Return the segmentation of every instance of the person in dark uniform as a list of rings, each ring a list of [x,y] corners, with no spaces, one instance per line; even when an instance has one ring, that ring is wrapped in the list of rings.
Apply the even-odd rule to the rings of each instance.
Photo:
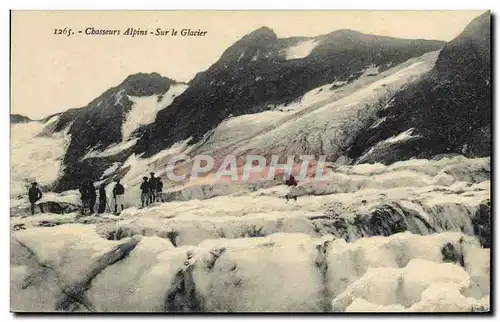
[[[157,183],[156,188],[157,186],[157,192],[156,190],[157,196],[157,198],[159,198],[163,204],[164,201],[162,191],[163,187],[163,183],[161,179],[161,177],[156,177]]]
[[[99,189],[99,198],[98,213],[104,213],[106,208],[107,201],[105,188],[105,184],[102,184]]]
[[[119,214],[118,213],[118,206],[122,206],[121,207],[122,212],[124,209],[125,199],[124,192],[125,194],[125,189],[123,185],[121,184],[119,179],[116,179],[116,184],[113,189],[113,197],[115,201],[115,215]]]
[[[144,176],[146,177],[143,177],[143,182],[142,182],[140,187],[141,193],[141,201],[142,207],[146,206],[149,204],[150,198],[150,184],[148,181],[148,177]]]
[[[96,203],[97,195],[93,180],[88,180],[89,199],[89,203],[90,213],[91,216],[94,212],[94,208]]]
[[[82,207],[81,209],[82,215],[85,215],[85,210],[87,207],[92,215],[94,212],[94,208],[96,200],[96,193],[93,181],[87,179],[82,182],[79,188],[80,193],[81,195]]]
[[[35,212],[35,203],[42,198],[42,194],[41,190],[37,187],[37,182],[33,182],[31,187],[28,192],[28,195],[31,206],[31,212],[33,216]],[[43,207],[40,203],[39,206],[41,213],[44,213]]]
[[[89,202],[89,198],[87,189],[85,181],[82,181],[78,189],[80,193],[81,202],[82,204],[81,208],[81,212],[82,216],[85,215],[85,209],[87,206]]]
[[[150,173],[151,177],[149,178],[150,192],[150,203],[152,203],[156,202],[157,192],[157,178],[155,177],[153,172]]]

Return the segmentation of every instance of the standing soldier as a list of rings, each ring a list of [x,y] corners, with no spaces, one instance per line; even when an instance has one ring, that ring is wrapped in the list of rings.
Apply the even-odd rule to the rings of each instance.
[[[33,216],[35,212],[35,203],[42,198],[42,194],[41,190],[37,187],[37,182],[33,182],[31,187],[28,192],[29,199],[31,206],[31,212]],[[41,213],[45,213],[44,212],[42,204],[39,204],[40,209]]]
[[[150,173],[151,176],[149,180],[150,190],[150,203],[156,202],[157,186],[157,178],[155,177],[153,172]]]
[[[94,213],[94,208],[96,200],[96,193],[94,185],[92,181],[87,179],[81,183],[79,189],[81,196],[82,206],[81,210],[82,214],[82,216],[85,215],[85,209],[88,208],[91,215],[92,214]]]
[[[96,203],[97,195],[93,180],[88,180],[87,187],[88,185],[89,197],[89,201],[90,215],[94,214],[94,208]]]
[[[150,185],[148,181],[148,177],[144,176],[146,177],[143,177],[143,182],[142,182],[140,187],[141,193],[141,199],[142,207],[146,206],[149,204],[150,196]]]
[[[161,179],[161,177],[157,177],[157,195],[160,199],[163,204],[164,201],[162,191],[163,187],[163,183]]]
[[[118,213],[118,207],[120,204],[122,212],[124,210],[124,206],[125,200],[124,194],[125,190],[123,185],[121,184],[119,179],[116,179],[116,184],[113,189],[113,197],[115,201],[115,215],[119,214]]]
[[[100,213],[100,214],[105,212],[107,201],[106,197],[105,184],[102,184],[99,189],[99,198],[98,213]]]

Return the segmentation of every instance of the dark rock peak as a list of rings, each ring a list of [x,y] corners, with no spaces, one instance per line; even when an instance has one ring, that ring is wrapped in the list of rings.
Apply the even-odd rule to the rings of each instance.
[[[260,28],[259,28],[248,34],[243,37],[242,40],[250,41],[253,40],[267,40],[276,41],[278,38],[274,31],[268,27],[264,26]]]
[[[461,34],[452,41],[462,38],[468,38],[472,37],[477,38],[484,34],[490,34],[490,29],[491,13],[489,10],[474,19],[466,26]]]
[[[473,74],[485,72],[481,68],[486,69],[490,69],[491,52],[490,35],[491,31],[490,12],[488,11],[479,16],[466,26],[461,34],[447,44],[441,52],[435,67],[442,77],[455,77],[458,75]]]
[[[135,96],[146,96],[157,95],[162,94],[167,91],[170,86],[177,83],[179,83],[174,80],[163,76],[158,73],[137,73],[127,77],[121,84],[114,88],[117,92],[121,90],[125,90],[128,95]]]
[[[343,50],[351,47],[355,48],[359,46],[375,46],[375,48],[386,47],[394,47],[395,50],[399,50],[409,45],[414,45],[418,47],[431,46],[436,46],[441,47],[445,45],[445,41],[438,40],[416,39],[408,39],[389,36],[366,34],[358,31],[347,29],[339,29],[328,34],[314,37],[322,43],[316,48],[321,50],[322,47],[329,48],[333,45],[338,46]]]
[[[18,114],[10,114],[10,123],[12,124],[21,123],[25,123],[33,121],[28,117]]]
[[[244,36],[227,49],[222,55],[218,62],[214,65],[221,64],[225,64],[235,62],[248,63],[259,50],[264,51],[269,51],[272,47],[278,43],[278,37],[269,27],[262,27]]]
[[[340,29],[333,31],[325,35],[323,35],[323,37],[334,36],[357,36],[366,35],[361,32],[349,29]]]
[[[138,73],[130,75],[117,87],[133,87],[137,85],[141,85],[143,83],[157,83],[164,84],[169,83],[167,84],[177,83],[176,81],[167,77],[161,75],[158,73],[155,72],[151,73]]]

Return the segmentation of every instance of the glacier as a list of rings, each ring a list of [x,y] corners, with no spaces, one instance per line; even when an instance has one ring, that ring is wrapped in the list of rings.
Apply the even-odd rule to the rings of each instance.
[[[287,190],[283,185],[236,189],[234,185],[223,186],[217,191],[191,186],[168,195],[172,200],[141,209],[132,206],[117,216],[108,213],[84,217],[74,213],[11,217],[11,310],[16,311],[137,312],[388,312],[455,312],[488,311],[490,296],[490,256],[489,233],[490,158],[469,159],[457,156],[435,160],[409,160],[386,166],[381,164],[337,166],[326,182],[305,181],[299,184],[299,201],[286,203],[283,197]],[[68,202],[77,195],[76,191],[57,196],[49,194],[47,200]]]
[[[226,239],[209,239],[195,246],[176,247],[166,239],[155,236],[135,236],[118,241],[111,241],[101,238],[90,225],[68,224],[49,228],[40,227],[14,232],[11,241],[11,250],[14,255],[11,259],[11,308],[15,311],[38,311],[157,312],[163,311],[190,312],[208,311],[212,312],[349,311],[369,311],[378,306],[391,311],[470,311],[487,309],[489,300],[489,250],[482,249],[475,238],[456,232],[441,233],[430,236],[420,236],[407,232],[384,237],[363,238],[351,243],[328,235],[317,238],[298,233],[277,233],[265,237]],[[450,249],[449,256],[442,249]]]

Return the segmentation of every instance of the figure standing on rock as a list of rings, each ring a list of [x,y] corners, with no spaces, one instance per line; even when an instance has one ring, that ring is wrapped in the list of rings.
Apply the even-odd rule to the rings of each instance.
[[[125,199],[124,192],[125,194],[125,189],[123,185],[121,184],[119,179],[116,179],[116,183],[113,189],[113,197],[115,201],[115,212],[114,210],[115,215],[119,214],[118,211],[118,206],[122,206],[121,207],[122,212],[124,209]]]
[[[33,182],[31,187],[28,192],[28,195],[31,206],[31,212],[33,216],[35,213],[35,203],[42,198],[42,194],[41,190],[37,187],[37,182]],[[44,213],[43,207],[40,203],[39,206],[41,213]]]

